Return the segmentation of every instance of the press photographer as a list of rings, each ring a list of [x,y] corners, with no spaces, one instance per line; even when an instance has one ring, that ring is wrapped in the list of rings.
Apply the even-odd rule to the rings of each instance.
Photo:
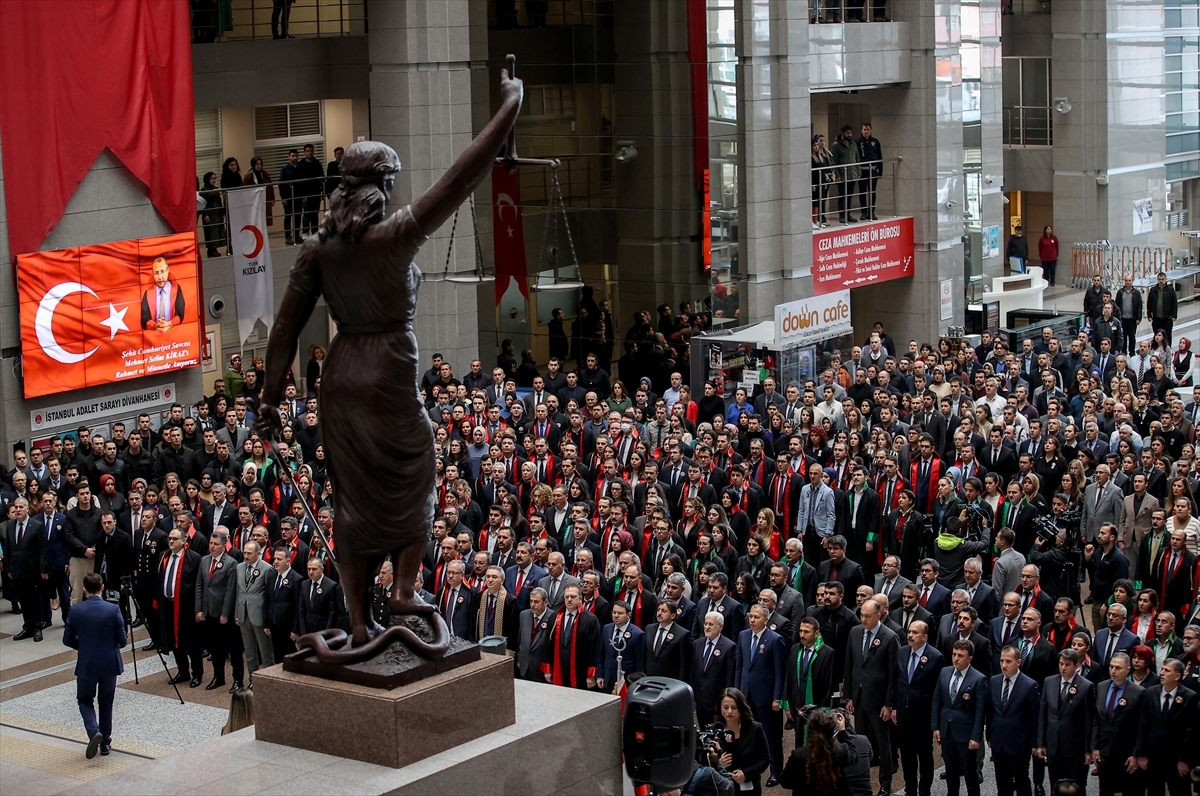
[[[709,726],[698,733],[697,752],[697,767],[688,783],[681,789],[675,789],[663,792],[660,796],[732,796],[737,792],[738,786],[721,763],[722,750],[720,740],[725,731],[723,724],[718,723]]]
[[[1080,511],[1078,507],[1068,508],[1070,502],[1068,496],[1057,492],[1052,499],[1052,515],[1034,520],[1036,534],[1035,545],[1030,561],[1041,569],[1041,589],[1056,597],[1069,597],[1076,605],[1080,604],[1078,575],[1081,570],[1082,553],[1079,547],[1079,527]]]
[[[857,762],[859,754],[847,730],[845,713],[840,710],[815,709],[810,707],[801,711],[807,721],[807,732],[804,744],[794,748],[781,774],[780,785],[791,790],[794,796],[829,796],[846,793],[849,789],[845,773],[847,768]]]
[[[118,598],[117,602],[127,623],[131,621],[129,598],[131,593],[131,581],[135,568],[135,558],[130,535],[117,527],[116,515],[111,511],[103,511],[100,520],[102,533],[96,546],[95,572],[101,576],[105,594],[116,593]]]
[[[990,508],[977,500],[982,490],[982,483],[976,478],[969,478],[963,486],[969,502],[963,505],[957,516],[948,518],[934,541],[934,558],[940,566],[938,581],[944,585],[952,587],[962,582],[965,562],[987,548],[989,542],[987,528],[990,523]]]

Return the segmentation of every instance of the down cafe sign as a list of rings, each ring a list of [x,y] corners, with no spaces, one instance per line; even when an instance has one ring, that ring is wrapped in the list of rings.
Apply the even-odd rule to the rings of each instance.
[[[839,291],[783,304],[776,306],[776,340],[781,347],[787,345],[799,345],[837,337],[852,332],[850,301],[850,291],[844,289]]]

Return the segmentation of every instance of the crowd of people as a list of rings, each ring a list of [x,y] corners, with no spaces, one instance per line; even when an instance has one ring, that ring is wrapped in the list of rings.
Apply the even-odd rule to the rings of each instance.
[[[744,791],[796,780],[782,749],[786,730],[802,750],[813,707],[845,709],[851,722],[826,734],[862,746],[857,759],[877,766],[881,794],[900,770],[910,796],[929,796],[939,744],[949,793],[978,794],[986,742],[1001,793],[1043,796],[1045,786],[1098,778],[1100,792],[1187,792],[1186,771],[1200,761],[1200,560],[1195,427],[1200,420],[1200,391],[1176,365],[1159,300],[1151,299],[1156,345],[1140,342],[1130,358],[1102,286],[1085,294],[1087,326],[1064,341],[1048,328],[1010,348],[1005,339],[909,341],[902,352],[879,323],[862,346],[822,351],[818,378],[782,388],[770,377],[749,393],[714,379],[694,388],[647,351],[656,335],[645,312],[625,338],[620,378],[609,375],[592,349],[574,370],[556,356],[522,385],[506,351],[489,373],[477,359],[461,377],[437,354],[418,383],[436,439],[436,513],[416,588],[460,638],[501,638],[520,678],[574,688],[617,692],[631,673],[675,677],[692,685],[700,724],[722,723],[726,740],[716,761]],[[104,437],[84,429],[15,455],[2,483],[4,595],[24,617],[18,640],[39,640],[57,610],[65,621],[90,572],[125,599],[130,623],[148,627],[151,648],[174,654],[178,683],[202,686],[206,660],[214,671],[207,688],[252,686],[252,673],[293,651],[299,635],[349,624],[337,567],[336,487],[322,447],[319,359],[303,394],[293,382],[279,408],[286,421],[276,457],[252,429],[260,407],[261,361],[244,368],[236,355],[211,396],[172,410],[157,429],[148,414]],[[373,584],[373,619],[386,626],[394,573],[385,562]]]

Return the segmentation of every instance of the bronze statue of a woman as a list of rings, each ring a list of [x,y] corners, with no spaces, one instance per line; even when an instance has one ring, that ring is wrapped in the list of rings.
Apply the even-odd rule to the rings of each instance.
[[[303,243],[269,336],[261,410],[255,429],[265,439],[275,439],[282,427],[278,407],[301,330],[322,294],[339,329],[323,368],[319,397],[322,438],[334,488],[336,554],[350,617],[352,647],[363,647],[380,629],[371,622],[367,595],[373,574],[385,558],[394,564],[394,586],[390,603],[391,615],[434,614],[435,609],[415,595],[413,586],[431,530],[434,507],[434,437],[418,392],[418,352],[413,323],[421,274],[413,259],[419,248],[479,186],[508,141],[522,102],[523,84],[504,70],[501,75],[502,107],[446,173],[412,204],[385,216],[400,163],[395,150],[379,142],[357,142],[347,150],[341,163],[341,185],[331,194],[329,211],[316,233]]]

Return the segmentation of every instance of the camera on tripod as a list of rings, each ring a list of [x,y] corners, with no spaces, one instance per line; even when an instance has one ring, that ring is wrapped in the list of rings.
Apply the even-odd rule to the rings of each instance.
[[[1071,549],[1078,546],[1082,513],[1082,506],[1074,506],[1058,514],[1039,517],[1033,520],[1036,538],[1040,544],[1052,546],[1057,545],[1057,539],[1060,531],[1065,533],[1064,547]]]

